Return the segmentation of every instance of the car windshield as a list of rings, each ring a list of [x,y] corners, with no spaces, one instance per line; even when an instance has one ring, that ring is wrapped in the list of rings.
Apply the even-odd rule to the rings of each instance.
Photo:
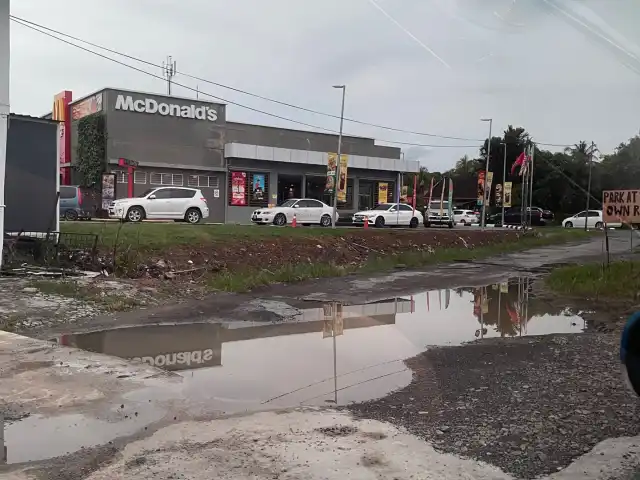
[[[137,198],[143,198],[145,197],[156,190],[157,189],[148,189],[143,193],[137,196]]]
[[[374,210],[387,210],[392,207],[394,206],[394,204],[390,204],[384,203],[385,204],[380,204],[373,209]]]
[[[299,200],[295,199],[291,199],[289,200],[288,200],[279,205],[281,207],[291,207]]]
[[[441,207],[441,202],[439,201],[432,201],[430,204],[430,209],[440,209]],[[449,205],[447,201],[443,201],[445,202],[442,202],[442,209],[447,210],[448,210],[449,206]]]

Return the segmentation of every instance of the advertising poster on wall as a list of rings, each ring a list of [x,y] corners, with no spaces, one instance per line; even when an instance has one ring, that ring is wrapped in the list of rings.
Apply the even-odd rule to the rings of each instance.
[[[340,158],[339,179],[338,186],[338,201],[343,203],[346,202],[347,190],[347,183],[348,161],[348,155],[341,155]]]
[[[115,200],[116,196],[116,173],[103,173],[101,181],[102,193],[101,209],[108,210],[111,203]]]
[[[504,185],[503,199],[505,208],[506,207],[511,207],[512,197],[512,182],[505,182]]]
[[[246,172],[232,172],[232,190],[231,205],[236,206],[246,206],[247,202],[246,197],[246,184],[247,176]]]
[[[336,182],[337,160],[337,154],[333,153],[328,153],[328,158],[327,173],[326,184],[325,189],[326,193],[333,194],[335,188]]]
[[[254,174],[252,180],[252,198],[257,201],[261,201],[265,199],[265,174]]]
[[[407,203],[408,199],[408,185],[403,185],[401,189],[400,200],[400,202],[405,203]]]
[[[94,114],[102,111],[103,107],[103,100],[102,93],[99,93],[83,100],[77,103],[72,106],[72,119],[77,120],[86,116]]]
[[[477,193],[477,205],[483,205],[485,196],[485,171],[480,171],[479,173],[478,171]]]
[[[387,183],[382,182],[378,183],[378,204],[388,203],[388,187],[389,187],[388,183]]]
[[[496,184],[495,189],[495,202],[496,206],[502,206],[503,196],[503,188],[502,184]]]

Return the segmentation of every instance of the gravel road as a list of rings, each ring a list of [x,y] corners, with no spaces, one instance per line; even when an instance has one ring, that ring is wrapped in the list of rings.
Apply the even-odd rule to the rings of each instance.
[[[532,478],[559,470],[606,438],[639,435],[640,431],[638,416],[640,402],[624,387],[617,359],[618,335],[584,334],[584,335],[541,337],[490,341],[459,347],[431,349],[405,362],[414,370],[414,380],[409,386],[382,399],[348,407],[356,416],[392,422],[405,427],[411,432],[432,442],[437,450],[483,460],[519,478]]]

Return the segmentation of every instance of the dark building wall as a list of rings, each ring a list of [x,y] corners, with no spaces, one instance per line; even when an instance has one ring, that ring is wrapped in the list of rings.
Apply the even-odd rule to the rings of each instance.
[[[58,124],[48,120],[11,115],[8,130],[5,193],[5,231],[45,232],[56,229],[58,169],[57,152]]]
[[[104,93],[104,105],[108,135],[107,146],[107,155],[108,159],[127,158],[143,163],[148,162],[191,166],[195,168],[224,167],[224,136],[222,127],[225,123],[225,105],[197,100],[108,89]],[[189,107],[193,106],[216,110],[217,120],[184,118],[156,113],[145,113],[116,109],[120,94],[126,99],[130,97],[134,102],[151,98],[157,102]]]
[[[152,188],[167,187],[173,186],[199,188],[206,199],[210,210],[209,218],[203,221],[211,223],[224,223],[225,216],[226,173],[203,170],[192,170],[146,167],[138,167],[134,174],[134,196],[137,196]],[[127,181],[126,170],[111,163],[109,170],[117,173],[116,198],[127,198]],[[158,183],[159,177],[162,173],[172,175],[171,180],[176,180],[173,185]],[[165,175],[164,179],[169,180]]]
[[[226,143],[240,143],[281,148],[327,152],[337,152],[338,135],[333,134],[326,134],[258,125],[254,125],[231,122],[226,122]],[[357,155],[395,159],[400,159],[400,148],[375,145],[374,139],[343,136],[342,153]]]

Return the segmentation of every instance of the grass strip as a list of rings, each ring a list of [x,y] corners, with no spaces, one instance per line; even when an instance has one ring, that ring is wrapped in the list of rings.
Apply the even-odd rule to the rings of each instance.
[[[605,266],[601,263],[596,263],[561,267],[553,271],[546,279],[546,284],[553,292],[566,295],[596,299],[607,298],[623,300],[636,300],[640,293],[640,262],[634,261],[617,261]]]
[[[381,273],[399,268],[415,268],[444,263],[481,259],[506,253],[516,252],[532,248],[577,241],[593,234],[575,230],[557,230],[540,236],[524,235],[516,241],[508,241],[472,248],[442,248],[429,251],[408,251],[393,255],[374,255],[363,265],[339,265],[328,263],[286,264],[277,269],[271,270],[256,268],[222,272],[211,276],[207,279],[207,286],[212,289],[233,292],[246,292],[261,286],[277,283],[294,283],[309,279],[333,277],[340,277],[354,273],[367,274]]]

